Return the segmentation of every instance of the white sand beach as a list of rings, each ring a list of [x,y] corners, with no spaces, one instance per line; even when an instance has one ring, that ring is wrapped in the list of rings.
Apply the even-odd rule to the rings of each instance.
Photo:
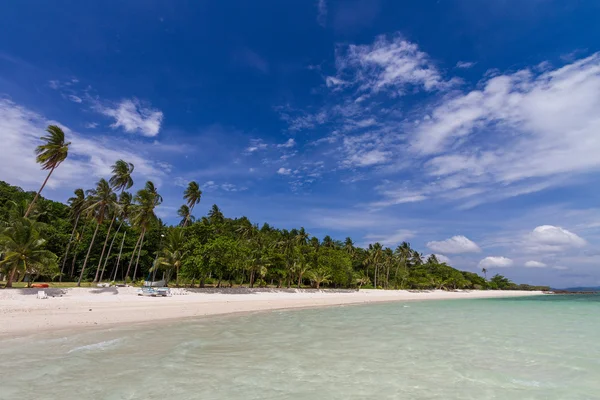
[[[63,330],[160,321],[225,314],[259,311],[315,307],[397,301],[440,300],[509,297],[540,295],[542,292],[514,291],[465,291],[457,292],[435,291],[422,292],[371,290],[356,291],[275,289],[175,289],[179,294],[168,297],[142,297],[137,295],[138,288],[127,287],[123,288],[97,288],[44,289],[49,297],[45,299],[37,299],[38,289],[24,289],[0,290],[0,335],[6,337],[51,330]]]

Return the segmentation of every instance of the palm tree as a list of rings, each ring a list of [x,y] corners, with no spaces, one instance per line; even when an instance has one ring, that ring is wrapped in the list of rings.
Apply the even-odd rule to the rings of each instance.
[[[104,260],[104,264],[100,276],[99,281],[101,282],[103,278],[104,272],[114,244],[116,238],[122,226],[125,221],[129,216],[130,211],[132,203],[132,195],[128,192],[122,191],[119,197],[119,201],[117,205],[119,216],[121,220],[119,225],[114,235],[110,245],[106,256]]]
[[[38,146],[35,150],[37,155],[36,162],[42,165],[42,170],[50,170],[41,187],[35,196],[25,214],[26,219],[29,215],[32,208],[53,172],[68,156],[68,148],[71,143],[65,143],[65,135],[61,128],[55,125],[51,125],[46,128],[47,135],[41,138],[45,143]]]
[[[195,205],[200,203],[202,192],[200,189],[198,184],[194,181],[189,183],[187,188],[184,192],[184,198],[187,202],[187,206],[189,207],[189,216],[193,211]],[[189,217],[183,225],[185,227],[189,221]]]
[[[68,243],[66,249],[62,264],[61,269],[60,281],[62,281],[62,274],[63,274],[70,247],[74,237],[78,224],[80,217],[85,207],[85,195],[83,189],[79,188],[74,191],[75,196],[68,199],[68,202],[70,206],[70,213],[72,218],[75,218],[74,226]]]
[[[191,216],[189,207],[186,205],[182,205],[179,209],[177,213],[181,220],[179,224],[179,226],[185,226],[185,225],[189,218],[193,223],[195,219],[195,216]]]
[[[77,285],[80,286],[83,278],[85,269],[99,228],[103,221],[109,214],[110,209],[117,201],[116,195],[113,191],[108,181],[101,179],[97,184],[96,188],[88,190],[87,192],[89,204],[86,210],[87,214],[96,220],[96,227],[90,243]]]
[[[324,269],[320,268],[307,272],[311,281],[315,284],[315,289],[319,289],[321,284],[325,283],[329,283],[330,274]]]
[[[123,160],[118,160],[112,167],[112,172],[113,174],[109,180],[111,187],[116,191],[120,190],[122,192],[127,189],[131,188],[133,185],[133,180],[131,176],[134,170],[134,165]]]
[[[216,204],[213,204],[210,211],[208,213],[208,218],[211,224],[215,224],[216,225],[220,224],[224,222],[224,216],[222,212]]]
[[[143,242],[145,234],[151,222],[156,220],[156,216],[154,212],[155,208],[162,203],[163,198],[159,195],[155,186],[152,181],[147,181],[144,189],[139,190],[134,199],[137,204],[136,204],[132,218],[132,223],[140,229],[140,234],[131,257],[125,278],[127,279],[132,265],[136,249],[138,249],[138,253],[135,267],[133,275],[133,280],[135,280],[140,257],[143,246]]]
[[[127,190],[133,185],[133,181],[131,175],[134,169],[134,165],[132,163],[128,163],[123,160],[118,160],[112,167],[112,172],[113,174],[109,180],[111,187],[114,191],[120,190],[122,195],[126,188]],[[94,280],[94,282],[97,282],[99,278],[100,269],[106,248],[114,222],[117,217],[120,213],[118,209],[118,205],[116,202],[110,206],[113,216],[110,223],[99,260]]]
[[[355,252],[355,249],[354,244],[351,238],[349,237],[347,237],[344,242],[344,249],[351,257],[354,256]]]
[[[183,260],[187,255],[188,252],[184,250],[184,233],[180,228],[176,228],[169,231],[166,236],[164,246],[161,252],[161,255],[153,267],[153,270],[161,266],[175,270],[176,274],[176,286],[179,286],[179,273]]]
[[[484,275],[485,280],[487,280],[487,270],[486,268],[482,268],[482,272]]]
[[[16,272],[21,272],[24,274],[33,269],[51,265],[56,263],[56,256],[51,252],[44,248],[46,241],[40,237],[39,230],[40,224],[25,218],[21,218],[13,221],[9,227],[4,229],[0,237],[0,243],[3,249],[3,258],[0,262],[0,267],[7,267],[9,271],[7,282],[5,287],[12,287]]]

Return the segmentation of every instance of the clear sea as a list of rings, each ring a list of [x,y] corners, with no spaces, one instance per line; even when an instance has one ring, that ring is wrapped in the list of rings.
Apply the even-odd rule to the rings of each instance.
[[[574,295],[500,299],[412,302],[271,312],[188,320],[154,326],[143,325],[68,334],[44,334],[0,341],[0,399],[274,399],[564,399],[600,399],[600,296]]]

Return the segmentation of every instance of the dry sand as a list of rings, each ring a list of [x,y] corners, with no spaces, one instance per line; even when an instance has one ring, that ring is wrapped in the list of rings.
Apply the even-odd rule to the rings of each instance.
[[[382,302],[401,301],[505,297],[540,295],[541,292],[507,291],[467,291],[456,292],[434,291],[423,292],[368,290],[357,291],[273,289],[217,289],[191,290],[175,289],[179,294],[168,297],[155,298],[137,296],[138,288],[99,288],[45,289],[49,299],[37,299],[38,289],[22,289],[0,290],[0,336],[12,336],[54,330],[68,330],[88,327],[105,327],[116,325],[199,317],[210,315],[258,311]]]

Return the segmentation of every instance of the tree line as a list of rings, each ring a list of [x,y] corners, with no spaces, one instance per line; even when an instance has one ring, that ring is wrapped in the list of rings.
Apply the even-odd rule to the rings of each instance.
[[[101,179],[90,189],[77,188],[66,204],[45,199],[41,193],[52,174],[67,157],[70,143],[66,142],[64,133],[58,126],[49,126],[40,146],[36,147],[37,161],[48,174],[38,192],[27,192],[0,180],[0,274],[6,277],[6,287],[11,287],[13,282],[26,279],[30,283],[37,279],[74,282],[79,286],[83,282],[137,282],[141,280],[164,279],[176,285],[224,287],[237,285],[281,287],[415,289],[503,289],[545,290],[549,288],[517,285],[498,273],[490,279],[471,272],[458,270],[438,260],[434,254],[426,258],[405,241],[394,249],[375,243],[363,248],[356,246],[351,238],[340,241],[327,236],[322,239],[312,236],[303,228],[289,230],[254,224],[247,218],[226,218],[217,205],[213,205],[208,214],[197,220],[193,214],[194,207],[201,202],[202,192],[197,182],[190,182],[182,197],[183,203],[178,212],[180,223],[175,226],[166,226],[156,215],[155,210],[162,202],[162,198],[153,182],[147,181],[142,188],[132,194],[134,165],[123,160],[115,160],[111,176]]]

